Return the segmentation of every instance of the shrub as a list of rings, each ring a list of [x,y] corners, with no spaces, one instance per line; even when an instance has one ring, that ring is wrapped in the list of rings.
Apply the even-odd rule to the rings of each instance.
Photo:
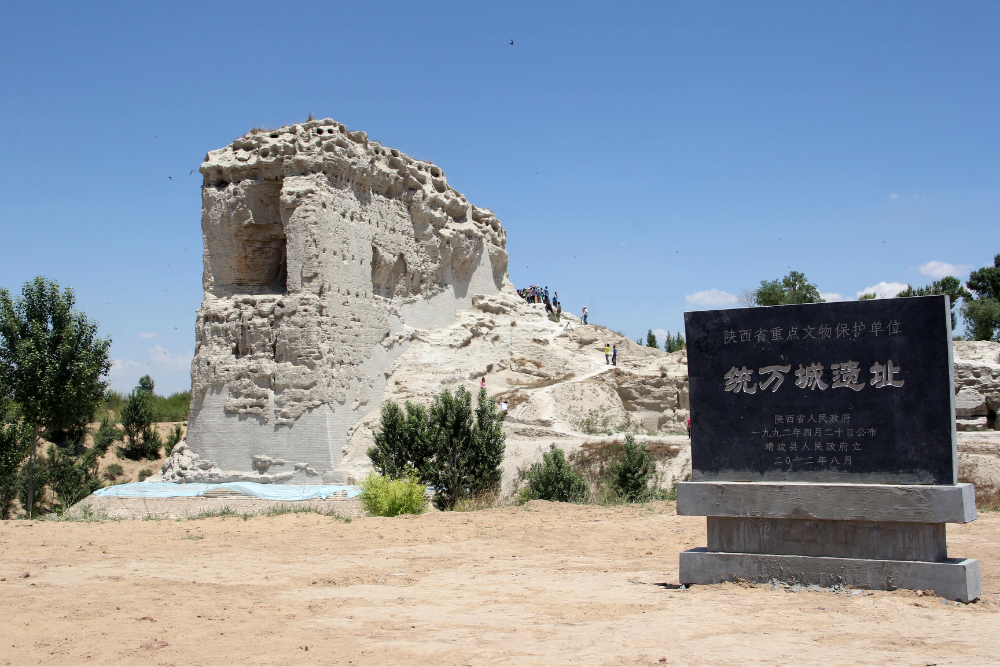
[[[113,442],[121,439],[121,433],[118,427],[117,421],[113,414],[106,411],[102,417],[100,424],[93,437],[93,449],[97,450],[101,456],[105,455]]]
[[[430,453],[420,471],[421,480],[435,488],[435,506],[443,510],[453,509],[458,500],[498,490],[502,474],[501,467],[505,445],[505,437],[495,401],[482,388],[479,392],[476,411],[472,410],[470,393],[462,386],[453,394],[447,389],[435,397],[429,412],[430,440]]]
[[[164,446],[165,455],[169,455],[174,447],[183,439],[183,428],[181,424],[176,424],[168,437]]]
[[[471,395],[463,386],[453,394],[447,389],[435,397],[429,410],[407,403],[405,415],[396,403],[388,402],[383,405],[380,427],[375,434],[375,446],[368,450],[368,455],[377,471],[389,479],[404,477],[408,470],[415,469],[420,481],[435,488],[435,505],[440,509],[453,509],[458,499],[478,496],[499,490],[505,438],[495,400],[481,388],[475,412],[471,404]]]
[[[137,476],[139,482],[143,482],[146,479],[154,474],[152,470],[148,468],[143,468],[138,471]]]
[[[14,500],[18,495],[19,470],[30,449],[32,433],[29,425],[20,419],[13,408],[9,408],[0,413],[0,519],[9,519]]]
[[[158,459],[162,440],[153,425],[153,411],[154,383],[149,375],[140,378],[139,384],[128,396],[122,406],[121,413],[122,426],[125,434],[125,445],[120,451],[127,458],[134,460],[148,459],[153,460]]]
[[[102,476],[111,483],[124,474],[121,464],[113,463],[106,466]]]
[[[373,470],[360,483],[362,491],[358,498],[366,512],[373,516],[393,517],[402,514],[421,514],[426,508],[426,486],[420,484],[414,471],[411,470],[409,476],[403,479],[394,479],[380,475]]]
[[[67,509],[103,486],[96,475],[96,458],[92,456],[85,456],[76,460],[55,446],[50,446],[47,453],[48,457],[48,464],[49,484],[54,492],[63,510]]]
[[[152,400],[152,422],[180,422],[187,421],[189,417],[190,405],[190,391],[184,391],[172,394],[166,397],[159,396],[154,394]]]
[[[528,484],[521,492],[519,498],[521,502],[538,499],[561,502],[579,502],[586,497],[588,489],[582,476],[573,471],[566,459],[563,450],[551,443],[550,451],[542,454],[542,461],[533,463],[523,475]]]
[[[423,406],[415,405],[407,401],[405,405],[405,413],[395,402],[387,401],[381,408],[380,429],[374,433],[375,445],[368,449],[367,453],[376,471],[383,476],[392,479],[404,478],[409,470],[418,470],[423,467],[430,448],[430,436],[427,411]]]
[[[119,413],[127,397],[123,393],[110,389],[105,392],[103,406],[104,410]]]
[[[625,437],[621,454],[613,460],[608,467],[608,480],[610,489],[624,502],[638,502],[648,499],[653,493],[649,487],[649,479],[655,472],[655,463],[645,444],[637,443],[631,433]]]

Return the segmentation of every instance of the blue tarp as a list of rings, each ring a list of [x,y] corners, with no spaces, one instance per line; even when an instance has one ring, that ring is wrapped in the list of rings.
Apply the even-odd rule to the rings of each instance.
[[[94,492],[98,496],[159,498],[192,497],[202,496],[210,489],[230,489],[246,496],[260,499],[282,501],[294,501],[318,499],[324,499],[338,492],[346,491],[349,499],[361,493],[360,487],[340,485],[300,485],[266,484],[247,482],[237,482],[213,484],[195,483],[184,484],[141,482],[105,487]]]

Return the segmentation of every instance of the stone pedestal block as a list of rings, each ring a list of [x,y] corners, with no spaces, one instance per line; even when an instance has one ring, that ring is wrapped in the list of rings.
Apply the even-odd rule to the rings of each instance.
[[[710,584],[741,579],[764,583],[774,580],[829,587],[838,584],[876,590],[891,590],[899,588],[918,590],[932,590],[935,594],[948,599],[969,602],[982,594],[980,567],[979,561],[972,559],[948,559],[938,562],[930,562],[733,553],[713,553],[702,548],[681,552],[680,557],[680,579],[683,584]]]
[[[678,485],[678,515],[707,516],[708,547],[680,554],[680,583],[707,584],[740,579],[761,582],[776,580],[829,586],[837,584],[887,590],[898,588],[930,590],[944,597],[968,602],[982,594],[978,560],[948,559],[945,523],[965,523],[976,519],[973,485],[885,485],[786,483],[685,482]]]

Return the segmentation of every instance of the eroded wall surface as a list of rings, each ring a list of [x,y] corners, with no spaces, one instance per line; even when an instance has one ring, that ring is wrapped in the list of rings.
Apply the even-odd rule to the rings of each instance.
[[[451,325],[457,309],[470,307],[472,294],[493,294],[507,284],[506,233],[492,211],[475,207],[449,185],[441,168],[368,140],[364,132],[350,132],[342,125],[329,119],[246,134],[227,147],[208,153],[199,171],[203,174],[204,301],[197,314],[196,349],[192,367],[192,408],[186,444],[202,460],[200,478],[210,482],[237,479],[298,483],[343,482],[337,470],[345,443],[360,419],[380,404],[389,367],[420,329]],[[164,478],[180,481],[179,471],[165,470]]]

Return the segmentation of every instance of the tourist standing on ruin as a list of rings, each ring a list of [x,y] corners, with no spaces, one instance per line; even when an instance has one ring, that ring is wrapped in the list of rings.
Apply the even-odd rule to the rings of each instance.
[[[586,325],[587,323],[588,314],[588,310],[586,306],[584,306],[582,310],[582,314],[583,324]]]
[[[610,362],[610,347],[607,343],[604,350],[604,351],[606,359],[606,365],[611,363]]]
[[[611,360],[611,364],[616,366],[617,364],[617,348],[616,344],[613,348],[613,350]]]
[[[480,387],[481,389],[485,389],[485,374],[481,379]]]

